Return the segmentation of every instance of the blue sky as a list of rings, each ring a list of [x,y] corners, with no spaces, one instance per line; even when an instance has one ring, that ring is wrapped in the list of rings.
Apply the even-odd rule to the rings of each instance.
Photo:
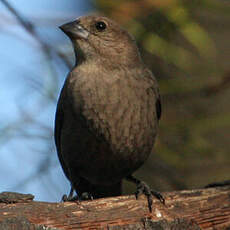
[[[17,22],[12,14],[8,11],[4,5],[0,2],[0,66],[1,70],[0,75],[1,82],[0,87],[0,102],[1,106],[0,117],[0,154],[1,158],[0,165],[0,191],[14,191],[34,194],[36,200],[51,201],[59,201],[63,193],[68,193],[70,187],[68,182],[64,175],[58,162],[52,137],[52,132],[56,105],[47,101],[47,95],[51,89],[55,88],[57,93],[53,96],[57,98],[61,86],[69,69],[59,60],[55,60],[50,64],[54,67],[50,68],[47,58],[41,50],[37,41],[28,34]],[[82,0],[70,0],[66,1],[62,0],[45,0],[33,1],[21,0],[13,1],[8,1],[18,10],[22,16],[29,20],[36,26],[36,30],[40,37],[51,46],[58,50],[68,50],[70,58],[73,62],[73,55],[70,43],[68,39],[58,28],[59,25],[85,14],[91,9],[88,1]],[[38,174],[38,169],[42,171],[45,169],[39,168],[44,163],[50,166],[48,171],[46,171],[42,174]],[[47,149],[52,155],[52,161],[47,155]],[[33,138],[34,135],[40,135],[41,139]],[[39,130],[41,126],[48,126],[43,129]],[[29,118],[33,117],[36,123]],[[51,72],[52,68],[57,72]],[[56,78],[52,77],[56,74]]]

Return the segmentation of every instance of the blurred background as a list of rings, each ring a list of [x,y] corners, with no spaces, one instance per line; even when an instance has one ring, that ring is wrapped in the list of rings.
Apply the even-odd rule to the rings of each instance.
[[[197,188],[202,187],[208,183],[230,179],[230,49],[230,2],[226,0],[207,0],[199,1],[177,0],[118,0],[114,1],[100,0],[67,0],[42,0],[38,1],[14,0],[0,0],[0,105],[0,191],[14,191],[34,194],[36,200],[51,201],[60,201],[62,195],[69,192],[70,186],[63,173],[57,158],[53,137],[54,122],[57,99],[67,73],[74,63],[73,51],[69,39],[59,30],[58,26],[82,15],[97,12],[110,17],[117,21],[131,33],[136,39],[145,63],[154,73],[159,83],[162,100],[163,110],[158,137],[152,155],[141,169],[134,173],[137,177],[146,181],[155,189],[163,191]],[[129,183],[124,183],[124,193],[132,193],[136,189]]]

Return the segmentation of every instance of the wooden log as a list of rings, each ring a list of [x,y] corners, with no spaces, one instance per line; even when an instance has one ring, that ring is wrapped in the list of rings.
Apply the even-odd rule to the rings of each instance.
[[[166,202],[165,206],[154,198],[153,205],[153,210],[151,214],[148,209],[146,198],[142,195],[137,201],[133,195],[107,198],[90,201],[75,202],[55,203],[42,202],[32,201],[33,196],[14,193],[0,193],[0,230],[17,229],[23,230],[26,229],[32,230],[39,229],[66,229],[139,229],[198,229],[230,229],[230,186],[221,187],[204,189],[182,191],[168,192],[163,193]]]

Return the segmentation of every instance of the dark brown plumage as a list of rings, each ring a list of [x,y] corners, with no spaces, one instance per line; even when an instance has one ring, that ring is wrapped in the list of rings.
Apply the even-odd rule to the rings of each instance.
[[[157,132],[161,109],[160,98],[157,83],[151,72],[143,64],[134,40],[128,33],[117,24],[106,17],[94,16],[84,16],[73,22],[64,25],[60,27],[68,36],[71,40],[75,50],[77,64],[68,75],[60,95],[57,107],[55,127],[55,140],[60,161],[66,176],[70,180],[72,188],[77,191],[80,198],[85,191],[94,198],[119,195],[121,194],[122,179],[126,178],[136,183],[142,191],[146,190],[146,184],[132,177],[131,174],[145,162],[151,152]],[[151,192],[161,200],[164,199],[156,192]],[[152,194],[146,194],[149,198]]]

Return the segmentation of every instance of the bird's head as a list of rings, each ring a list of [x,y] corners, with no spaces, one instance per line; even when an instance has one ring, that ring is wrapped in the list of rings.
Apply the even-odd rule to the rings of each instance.
[[[65,24],[59,27],[71,40],[73,44],[77,58],[80,62],[91,59],[99,60],[105,63],[107,62],[112,65],[114,63],[118,65],[138,65],[141,59],[135,42],[131,35],[127,31],[122,28],[115,22],[105,17],[99,16],[83,16],[74,21]]]

